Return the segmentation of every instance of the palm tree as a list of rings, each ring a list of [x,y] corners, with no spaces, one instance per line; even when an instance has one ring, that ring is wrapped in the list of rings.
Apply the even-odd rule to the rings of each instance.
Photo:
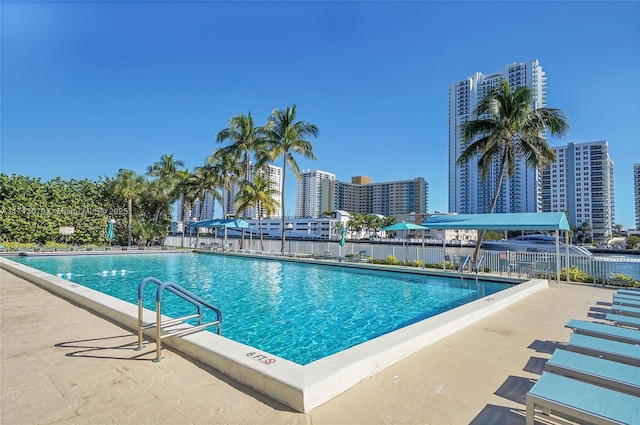
[[[182,199],[182,205],[181,218],[183,223],[183,227],[181,241],[181,247],[184,247],[184,238],[186,230],[186,224],[187,210],[191,208],[198,194],[198,189],[196,183],[197,181],[194,175],[187,170],[179,170],[176,175],[176,190],[178,194],[178,198]]]
[[[144,185],[145,181],[143,177],[138,175],[132,170],[124,169],[120,169],[116,178],[114,181],[113,192],[116,196],[119,196],[125,199],[127,203],[128,213],[128,246],[131,246],[132,238],[133,201],[138,198],[144,189]]]
[[[587,233],[591,231],[592,229],[591,225],[590,225],[589,221],[583,221],[579,227],[580,233],[581,231],[582,242],[583,246],[585,241]],[[592,236],[592,244],[593,242],[593,234]]]
[[[267,161],[266,144],[263,127],[255,126],[251,113],[250,111],[247,115],[239,114],[231,118],[228,128],[221,130],[216,137],[216,142],[221,143],[228,140],[232,144],[222,149],[223,153],[227,153],[238,160],[243,170],[243,180],[246,184],[249,180],[249,169],[252,153],[256,158],[256,163],[254,169],[258,169]],[[242,249],[244,238],[244,230],[243,228],[240,248]],[[246,213],[243,213],[242,219],[246,219]]]
[[[515,173],[516,164],[523,159],[529,167],[545,168],[551,161],[555,160],[555,155],[544,136],[546,131],[555,136],[561,136],[567,133],[569,124],[562,110],[547,108],[532,109],[532,92],[529,86],[519,86],[512,91],[508,81],[502,80],[481,100],[473,111],[477,119],[462,123],[460,128],[466,147],[457,160],[458,165],[466,164],[479,155],[478,164],[481,170],[481,180],[485,180],[493,164],[498,161],[499,173],[491,205],[488,213],[493,213],[498,198],[505,172],[509,178]],[[472,260],[476,263],[484,232],[480,231]]]
[[[286,176],[287,163],[291,168],[296,176],[296,178],[300,178],[300,173],[298,165],[294,157],[294,153],[310,159],[317,160],[313,152],[313,145],[306,139],[310,136],[317,137],[319,133],[318,127],[314,124],[302,121],[295,121],[296,115],[296,104],[290,107],[288,105],[284,110],[274,109],[267,122],[266,129],[269,151],[269,160],[274,160],[279,157],[283,157],[283,168],[281,198],[280,203],[282,213],[281,218],[281,252],[285,252],[285,198]]]
[[[147,171],[147,175],[154,177],[164,177],[175,178],[177,171],[184,169],[184,162],[180,160],[175,160],[173,154],[166,154],[161,156],[161,159],[148,167]]]
[[[178,199],[175,189],[176,185],[177,173],[184,168],[184,162],[180,160],[175,160],[173,154],[166,154],[161,156],[161,159],[147,168],[147,175],[151,177],[158,177],[154,181],[152,190],[156,201],[156,208],[153,221],[153,224],[157,224],[161,212],[165,205],[172,203]]]
[[[222,214],[223,218],[228,218],[228,213],[227,206],[224,199],[224,192],[231,193],[233,182],[237,182],[242,174],[242,170],[239,163],[235,158],[233,154],[223,149],[217,149],[208,157],[208,162],[213,168],[215,172],[219,177],[220,181],[220,186],[222,190],[222,199],[221,203],[222,209]]]
[[[272,188],[270,180],[264,177],[259,172],[254,174],[253,181],[244,184],[237,198],[237,207],[238,211],[244,211],[250,207],[255,209],[258,220],[260,238],[261,250],[264,250],[262,224],[262,215],[271,216],[279,205],[273,197],[280,192]]]
[[[220,179],[213,166],[207,160],[203,166],[197,167],[192,179],[192,183],[197,194],[195,198],[200,201],[200,206],[198,214],[198,221],[203,219],[204,208],[207,195],[211,198],[213,202],[222,200],[221,194],[217,191],[217,187],[219,187]],[[198,245],[199,237],[199,227],[196,230],[196,246]]]

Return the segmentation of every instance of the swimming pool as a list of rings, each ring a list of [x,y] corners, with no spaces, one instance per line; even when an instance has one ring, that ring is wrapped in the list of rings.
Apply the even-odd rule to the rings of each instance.
[[[222,336],[299,364],[304,365],[491,294],[504,290],[513,285],[446,277],[341,267],[254,258],[199,254],[184,254],[72,256],[56,257],[18,257],[15,261],[132,303],[137,303],[137,287],[141,279],[148,276],[176,283],[210,302],[223,311]],[[162,313],[174,317],[186,316],[190,311],[189,306],[179,301],[167,299]],[[154,309],[154,297],[149,293],[147,308]]]

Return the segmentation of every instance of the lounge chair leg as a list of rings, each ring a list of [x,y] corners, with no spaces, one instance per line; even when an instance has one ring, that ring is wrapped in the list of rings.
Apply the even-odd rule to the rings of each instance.
[[[534,425],[535,419],[535,413],[534,408],[535,408],[534,404],[532,400],[527,399],[526,404],[526,425]]]

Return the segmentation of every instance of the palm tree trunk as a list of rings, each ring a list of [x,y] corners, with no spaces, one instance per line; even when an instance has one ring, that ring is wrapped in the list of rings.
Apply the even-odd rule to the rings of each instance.
[[[249,171],[249,150],[245,151],[245,174],[244,178],[245,180],[245,185],[248,183],[249,179],[248,173]],[[242,251],[244,242],[245,236],[245,230],[243,227],[241,233],[240,250],[241,248]],[[242,219],[246,221],[246,209],[243,210]]]
[[[131,246],[132,238],[132,199],[130,196],[128,199],[128,244],[129,248]]]
[[[493,213],[498,199],[504,175],[506,168],[506,160],[504,154],[501,163],[500,174],[496,186],[495,191],[490,208],[489,214]],[[482,241],[484,237],[485,231],[481,230],[478,235],[477,243],[476,244],[473,255],[472,260],[473,265],[476,266],[479,252]]]
[[[182,218],[183,226],[181,240],[181,247],[184,248],[184,243],[186,228],[186,211],[187,211],[185,199],[186,197],[184,193],[182,195],[182,207],[183,205],[182,212]]]
[[[258,214],[259,227],[260,237],[260,241],[261,251],[264,251],[263,237],[262,228],[261,214]]]
[[[204,204],[206,195],[206,191],[203,191],[202,198],[199,210],[198,216],[198,220],[202,220],[202,218],[204,210]],[[200,228],[196,226],[196,241],[195,248],[198,248]]]
[[[283,156],[284,159],[283,164],[283,174],[281,194],[281,230],[282,234],[281,237],[281,252],[284,253],[285,251],[285,193],[286,171],[286,165],[287,153],[285,152]]]

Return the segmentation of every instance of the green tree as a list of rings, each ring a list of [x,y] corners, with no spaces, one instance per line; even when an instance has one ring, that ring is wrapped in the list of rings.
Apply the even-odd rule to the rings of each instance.
[[[457,160],[458,165],[465,164],[479,156],[478,165],[481,170],[481,180],[485,180],[493,164],[498,162],[500,171],[488,213],[493,213],[505,174],[510,178],[514,174],[517,162],[524,159],[528,167],[543,168],[555,159],[555,155],[544,136],[546,132],[557,137],[566,134],[569,128],[569,124],[562,110],[547,108],[532,109],[532,91],[530,87],[520,86],[512,90],[507,80],[502,80],[478,103],[473,112],[476,119],[462,123],[460,127],[464,143],[466,147]],[[480,231],[472,260],[476,263],[484,232]]]
[[[177,173],[177,190],[179,193],[179,199],[181,199],[182,209],[180,216],[183,226],[181,240],[181,247],[184,247],[184,241],[188,223],[187,217],[188,211],[193,205],[198,195],[198,189],[197,180],[194,174],[193,174],[187,170],[182,170]]]
[[[207,161],[203,166],[197,167],[193,176],[193,184],[197,193],[196,198],[200,203],[198,214],[198,220],[202,220],[204,219],[203,215],[205,203],[208,195],[214,203],[216,201],[221,201],[222,197],[218,189],[220,182],[219,176],[213,166]],[[196,245],[198,247],[200,230],[197,227],[196,232]]]
[[[154,195],[156,207],[152,223],[157,224],[161,213],[164,207],[174,202],[179,198],[175,189],[177,185],[177,173],[184,168],[184,161],[174,159],[173,154],[166,154],[161,156],[161,159],[148,167],[147,174],[148,176],[157,178],[153,183],[152,191]]]
[[[249,208],[255,208],[258,221],[260,237],[261,250],[264,250],[262,224],[262,215],[271,216],[279,205],[274,196],[280,193],[278,190],[271,188],[270,181],[262,176],[260,172],[254,174],[253,180],[243,185],[236,201],[238,211],[244,211]]]
[[[268,143],[269,159],[273,161],[278,158],[283,157],[283,165],[282,186],[280,203],[282,212],[281,219],[281,252],[285,252],[285,209],[286,205],[285,201],[286,175],[287,165],[290,166],[296,177],[300,177],[299,167],[295,159],[294,155],[298,155],[315,160],[318,160],[313,152],[313,144],[307,139],[310,137],[317,137],[319,133],[318,127],[314,124],[303,121],[296,121],[296,104],[292,106],[287,106],[284,110],[274,109],[268,120],[265,130]]]
[[[579,231],[581,232],[581,237],[583,245],[584,244],[586,237],[587,233],[591,231],[592,229],[591,225],[590,225],[589,221],[583,221],[579,227]],[[593,240],[593,235],[592,238]]]
[[[228,218],[229,209],[230,205],[226,205],[225,202],[224,192],[231,193],[233,182],[237,183],[242,175],[242,170],[241,166],[234,156],[234,154],[224,149],[216,149],[208,159],[215,172],[219,177],[220,181],[220,186],[222,190],[222,198],[221,202],[223,218]]]
[[[635,235],[631,235],[626,238],[626,244],[627,248],[632,249],[633,249],[640,245],[640,236]]]
[[[138,199],[144,190],[145,181],[143,177],[138,175],[132,170],[124,169],[120,169],[113,183],[113,193],[125,200],[127,204],[128,242],[128,246],[131,246],[132,238],[133,208],[134,201]]]
[[[232,144],[222,149],[238,160],[243,171],[242,176],[242,181],[246,184],[249,180],[249,171],[252,155],[256,157],[256,163],[253,169],[259,169],[267,161],[266,142],[264,135],[264,127],[256,126],[252,117],[251,112],[246,115],[239,114],[231,118],[228,128],[224,129],[218,133],[216,140],[219,144],[228,140]],[[240,246],[242,250],[244,239],[244,230],[243,228]],[[242,218],[246,219],[246,212],[243,212]]]
[[[616,233],[616,234],[620,234],[622,231],[624,227],[622,224],[614,224],[613,228]]]

